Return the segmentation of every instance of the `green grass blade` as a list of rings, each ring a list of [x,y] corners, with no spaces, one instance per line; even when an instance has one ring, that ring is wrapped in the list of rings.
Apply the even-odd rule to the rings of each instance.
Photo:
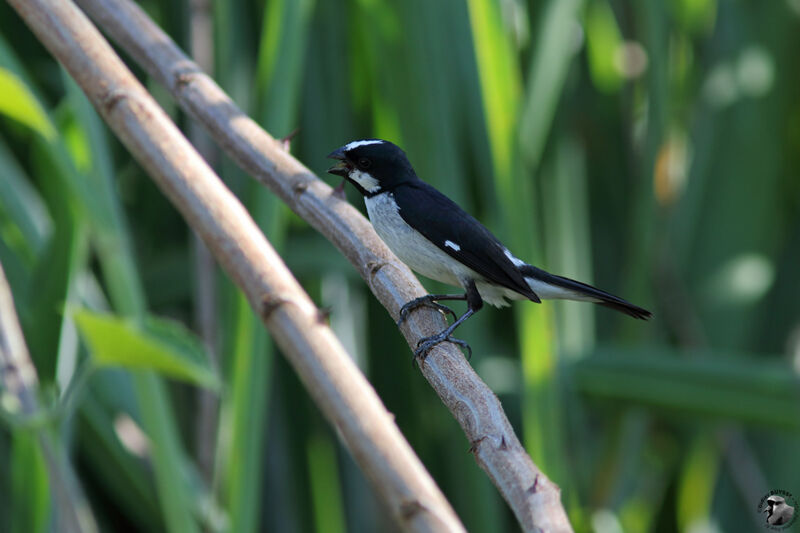
[[[82,149],[89,159],[80,180],[86,183],[91,193],[91,198],[82,198],[84,205],[89,209],[92,220],[92,237],[103,267],[104,279],[109,289],[110,298],[118,308],[140,313],[145,309],[144,294],[139,278],[126,221],[116,193],[116,179],[107,130],[86,97],[72,79],[64,75],[69,101],[75,113],[76,120],[86,144]]]
[[[14,509],[11,533],[43,533],[47,531],[51,513],[50,506],[51,500],[49,478],[46,464],[39,445],[37,435],[24,431],[17,431],[13,434],[11,458],[11,477],[10,481],[13,488],[13,496],[12,509]]]
[[[149,473],[142,469],[140,459],[123,447],[114,426],[115,418],[120,416],[122,412],[111,410],[112,401],[108,399],[109,394],[115,394],[117,398],[124,395],[135,401],[132,392],[128,390],[130,381],[126,375],[120,377],[128,387],[117,388],[109,393],[92,386],[78,414],[77,435],[76,445],[87,451],[84,460],[86,464],[100,479],[100,483],[109,498],[119,505],[119,509],[141,529],[146,530],[163,527],[163,515]],[[115,383],[118,379],[109,379],[110,371],[103,371],[103,382]],[[95,380],[95,384],[102,380]]]
[[[721,458],[720,447],[712,432],[701,432],[690,443],[678,483],[677,494],[677,524],[681,531],[689,531],[701,524],[707,523],[712,519],[715,484],[720,474]]]
[[[647,112],[646,131],[641,162],[641,169],[635,193],[633,211],[629,219],[636,221],[630,228],[629,249],[626,267],[627,281],[624,293],[634,301],[643,301],[646,294],[654,251],[657,217],[657,207],[654,194],[654,177],[658,156],[667,133],[669,115],[668,72],[669,67],[667,53],[669,38],[668,20],[664,12],[665,6],[659,3],[645,3],[642,7],[642,22],[646,29],[644,43],[648,51],[647,86]],[[629,331],[633,331],[633,326],[629,321],[625,326]]]
[[[299,86],[305,62],[305,54],[308,31],[315,0],[270,0],[266,6],[262,28],[256,75],[256,93],[259,97],[261,114],[260,121],[275,136],[288,135],[296,116],[299,94]]]
[[[10,229],[2,228],[2,240],[17,249],[18,254],[25,256],[26,261],[32,262],[44,245],[52,229],[52,221],[40,195],[32,186],[29,178],[19,164],[5,142],[0,139],[0,206],[0,211],[16,229],[13,235],[9,234]]]
[[[189,497],[193,492],[187,488],[184,473],[186,457],[181,444],[177,426],[173,416],[164,414],[165,407],[171,406],[165,384],[150,372],[141,372],[134,375],[134,386],[141,412],[143,424],[149,438],[152,442],[152,457],[159,498],[165,518],[166,529],[173,533],[191,533],[199,531],[193,512],[194,505]]]
[[[59,364],[58,358],[65,329],[64,305],[69,299],[71,287],[88,259],[88,223],[78,212],[58,166],[53,164],[54,149],[44,143],[34,142],[34,174],[47,177],[40,184],[53,221],[53,232],[32,270],[28,292],[28,311],[21,315],[25,335],[41,381],[45,384],[54,382]]]
[[[347,530],[343,512],[342,497],[339,488],[339,477],[335,445],[327,434],[312,434],[307,441],[307,456],[309,464],[310,484],[310,489],[314,515],[315,531],[322,533],[343,533]]]
[[[612,351],[607,349],[574,364],[573,372],[579,391],[592,397],[645,406],[656,412],[679,417],[716,418],[740,421],[745,423],[775,426],[795,430],[800,429],[800,390],[797,377],[782,363],[768,363],[762,358],[748,358],[712,352],[698,352],[689,356],[666,349],[653,349],[638,351],[617,349]],[[773,405],[782,405],[783,409],[773,409]]]
[[[519,132],[519,144],[523,159],[529,168],[537,169],[541,161],[543,151],[562,92],[568,71],[576,52],[575,44],[578,28],[578,16],[583,4],[582,0],[549,0],[541,16],[537,40],[534,45],[529,70],[530,78],[527,85]]]
[[[590,2],[587,8],[585,18],[587,53],[591,76],[595,86],[600,90],[606,92],[617,92],[622,85],[623,80],[616,62],[622,40],[620,31],[610,5],[604,0],[595,0]]]
[[[575,139],[568,137],[559,140],[556,144],[552,164],[546,165],[542,174],[542,189],[546,251],[548,269],[568,277],[589,283],[593,281],[590,227],[590,210],[587,177],[583,151]],[[581,302],[557,301],[547,304],[554,306],[558,325],[558,341],[559,351],[568,357],[584,354],[592,350],[595,339],[595,307]]]
[[[233,320],[229,322],[231,363],[229,394],[223,397],[219,433],[217,475],[220,480],[221,498],[229,516],[231,531],[257,532],[262,511],[262,469],[268,396],[271,388],[273,348],[260,320],[254,315],[246,299],[237,289],[229,286],[229,300],[234,302]],[[295,128],[308,32],[314,1],[291,2],[272,0],[265,9],[256,70],[256,91],[245,99],[256,103],[256,115],[269,132],[278,137],[291,133]],[[248,206],[254,218],[272,244],[280,251],[285,231],[286,219],[285,208],[271,193],[258,184],[248,183],[245,187]],[[223,41],[233,39],[236,29],[226,24],[220,26]],[[238,18],[238,5],[229,6],[232,19]],[[236,82],[223,72],[223,85]]]
[[[503,199],[515,194],[511,181],[515,170],[516,146],[515,137],[522,93],[521,73],[517,65],[518,59],[513,49],[511,39],[504,25],[499,5],[492,0],[469,0],[468,6],[481,89],[484,114],[495,175]]]
[[[264,451],[264,429],[266,421],[268,391],[270,387],[272,353],[265,336],[259,336],[256,331],[262,329],[261,322],[254,318],[248,301],[242,294],[234,294],[235,306],[234,317],[231,323],[236,328],[232,333],[232,348],[226,351],[231,357],[231,374],[227,393],[222,400],[217,450],[218,454],[216,465],[220,488],[220,498],[227,511],[230,521],[230,531],[252,532],[258,530],[258,521],[262,503],[261,499],[262,459]]]

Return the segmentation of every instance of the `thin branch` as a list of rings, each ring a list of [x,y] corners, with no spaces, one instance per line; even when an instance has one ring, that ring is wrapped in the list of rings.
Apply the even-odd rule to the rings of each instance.
[[[13,300],[13,296],[0,264],[0,396],[2,407],[14,414],[19,414],[25,417],[31,417],[37,410],[36,391],[38,387],[38,380],[35,368],[30,357],[17,316]]]
[[[37,414],[38,406],[37,398],[38,378],[20,327],[13,300],[13,296],[0,264],[0,405],[14,414],[19,414],[26,418],[33,417]],[[91,533],[98,530],[81,489],[76,482],[66,458],[59,454],[47,427],[38,427],[35,431],[35,436],[47,466],[49,480],[58,513],[59,525],[64,532]]]
[[[117,56],[97,30],[73,3],[62,0],[9,0],[11,4],[31,28],[38,38],[61,63],[84,91],[115,133],[199,234],[223,267],[243,291],[323,413],[338,430],[344,442],[400,526],[411,531],[463,531],[463,527],[448,503],[400,433],[391,416],[329,328],[320,317],[319,311],[297,282],[241,204],[223,184]]]
[[[426,293],[407,267],[394,256],[376,234],[369,223],[357,210],[331,193],[332,189],[284,150],[281,145],[241,111],[211,78],[204,74],[138,6],[128,0],[77,0],[80,4],[116,42],[152,76],[170,90],[184,110],[202,123],[233,160],[277,195],[295,212],[336,246],[355,267],[383,306],[397,319],[401,305]],[[446,342],[433,349],[422,366],[422,372],[461,425],[477,461],[496,485],[526,531],[572,531],[560,500],[560,490],[532,462],[514,432],[496,396],[476,374],[456,347]],[[410,346],[414,347],[420,338],[442,331],[446,324],[439,313],[429,310],[414,313],[401,329]]]

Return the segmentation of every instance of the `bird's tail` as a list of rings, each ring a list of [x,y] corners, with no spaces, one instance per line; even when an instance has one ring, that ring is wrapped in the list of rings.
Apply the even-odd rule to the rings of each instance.
[[[519,268],[531,287],[541,298],[567,299],[592,302],[621,312],[638,319],[648,319],[652,317],[652,313],[645,309],[634,305],[623,299],[584,283],[564,277],[552,274],[530,265]]]

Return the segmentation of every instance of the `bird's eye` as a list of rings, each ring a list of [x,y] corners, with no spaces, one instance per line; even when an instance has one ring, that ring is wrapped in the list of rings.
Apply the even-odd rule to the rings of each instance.
[[[358,166],[363,169],[368,169],[371,165],[371,160],[363,157],[357,161]]]

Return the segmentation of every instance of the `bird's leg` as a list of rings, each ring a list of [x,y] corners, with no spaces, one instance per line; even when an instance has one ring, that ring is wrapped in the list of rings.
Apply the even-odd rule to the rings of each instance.
[[[483,301],[478,292],[473,280],[469,280],[465,283],[466,287],[466,293],[461,297],[467,300],[469,306],[466,312],[452,324],[444,330],[435,335],[421,339],[417,342],[417,347],[414,353],[414,357],[424,360],[430,350],[436,345],[444,341],[448,341],[467,349],[468,353],[468,360],[472,355],[472,348],[463,340],[451,337],[451,335],[455,329],[469,318],[483,306]],[[462,299],[460,298],[450,298],[453,299]]]
[[[414,353],[414,357],[424,359],[427,354],[435,345],[445,341],[449,341],[462,347],[468,349],[468,359],[470,359],[472,354],[471,347],[464,341],[450,336],[455,329],[476,312],[472,309],[468,309],[465,313],[446,329],[435,335],[423,338],[417,343],[417,347]]]
[[[454,311],[446,306],[436,303],[437,301],[446,300],[467,300],[466,294],[460,295],[455,295],[441,294],[439,295],[428,295],[417,298],[403,305],[400,311],[397,326],[399,326],[407,319],[410,312],[420,307],[427,307],[432,308],[445,314],[449,313],[455,321],[458,318]]]

